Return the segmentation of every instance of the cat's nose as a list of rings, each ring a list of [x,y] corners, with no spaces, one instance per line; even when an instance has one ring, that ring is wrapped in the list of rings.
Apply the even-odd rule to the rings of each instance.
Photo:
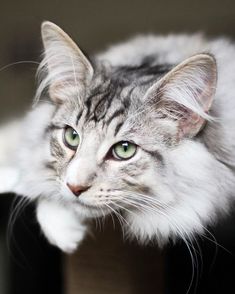
[[[73,194],[77,197],[79,197],[80,194],[85,191],[89,189],[89,186],[87,186],[73,185],[68,183],[67,184],[67,185]]]

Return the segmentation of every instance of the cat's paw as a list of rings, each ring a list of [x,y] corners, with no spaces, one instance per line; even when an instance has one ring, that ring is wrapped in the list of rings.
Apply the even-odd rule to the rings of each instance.
[[[53,202],[44,201],[40,201],[37,208],[37,218],[45,235],[50,243],[57,246],[63,251],[67,253],[71,253],[75,251],[84,238],[86,231],[86,226],[83,225],[75,214],[67,208]]]

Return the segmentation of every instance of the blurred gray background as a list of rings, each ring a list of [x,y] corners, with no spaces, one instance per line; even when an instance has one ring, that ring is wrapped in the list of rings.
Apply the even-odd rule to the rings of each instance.
[[[40,25],[43,20],[50,20],[62,27],[78,44],[89,55],[105,48],[109,45],[139,33],[148,33],[165,34],[177,32],[204,32],[210,36],[219,36],[224,35],[235,38],[235,0],[218,1],[214,0],[177,0],[173,1],[165,0],[126,1],[122,0],[117,1],[109,0],[88,0],[84,1],[78,0],[58,1],[54,0],[28,1],[22,0],[20,1],[1,1],[0,6],[0,123],[22,115],[28,108],[33,98],[35,90],[35,74],[37,67],[36,62],[40,61],[42,46],[40,38]],[[9,196],[5,195],[0,200],[0,294],[8,293],[10,283],[8,250],[6,244],[6,230],[9,205],[1,204]]]

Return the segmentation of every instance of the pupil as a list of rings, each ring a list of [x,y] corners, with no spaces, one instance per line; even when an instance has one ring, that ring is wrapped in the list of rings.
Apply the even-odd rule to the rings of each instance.
[[[75,139],[77,135],[75,131],[73,131],[72,134],[72,139],[74,140]]]
[[[128,143],[123,143],[123,148],[126,153],[128,149]]]

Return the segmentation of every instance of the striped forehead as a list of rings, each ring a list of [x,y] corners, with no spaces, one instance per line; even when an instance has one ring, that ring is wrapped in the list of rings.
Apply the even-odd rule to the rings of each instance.
[[[86,124],[100,124],[100,123],[104,126],[108,126],[115,119],[121,118],[126,115],[130,106],[131,96],[133,88],[131,87],[126,87],[124,88],[117,85],[110,84],[106,88],[102,87],[97,88],[92,91],[90,95],[86,98],[83,109],[78,112],[77,119],[78,124],[80,120],[83,116],[83,122]]]
[[[116,106],[116,113],[119,107],[128,109],[130,105],[133,92],[141,94],[141,89],[145,90],[170,70],[171,66],[167,64],[157,65],[151,66],[152,60],[146,59],[138,66],[126,66],[115,67],[109,70],[105,69],[97,75],[97,78],[93,80],[95,85],[91,91],[89,96],[86,98],[85,105],[87,109],[87,119],[90,120],[99,121],[111,115],[110,114]]]
[[[118,67],[110,69],[103,68],[97,72],[92,84],[83,100],[82,105],[79,105],[77,99],[71,99],[66,110],[61,110],[61,112],[65,117],[69,112],[68,122],[72,122],[72,125],[78,126],[79,125],[87,128],[89,125],[92,129],[97,125],[102,125],[103,127],[107,127],[115,120],[119,126],[117,130],[120,126],[120,121],[124,119],[127,114],[131,112],[129,109],[137,105],[141,95],[146,91],[151,84],[167,72],[171,66],[165,65],[150,66],[149,61],[148,62],[136,67]]]

